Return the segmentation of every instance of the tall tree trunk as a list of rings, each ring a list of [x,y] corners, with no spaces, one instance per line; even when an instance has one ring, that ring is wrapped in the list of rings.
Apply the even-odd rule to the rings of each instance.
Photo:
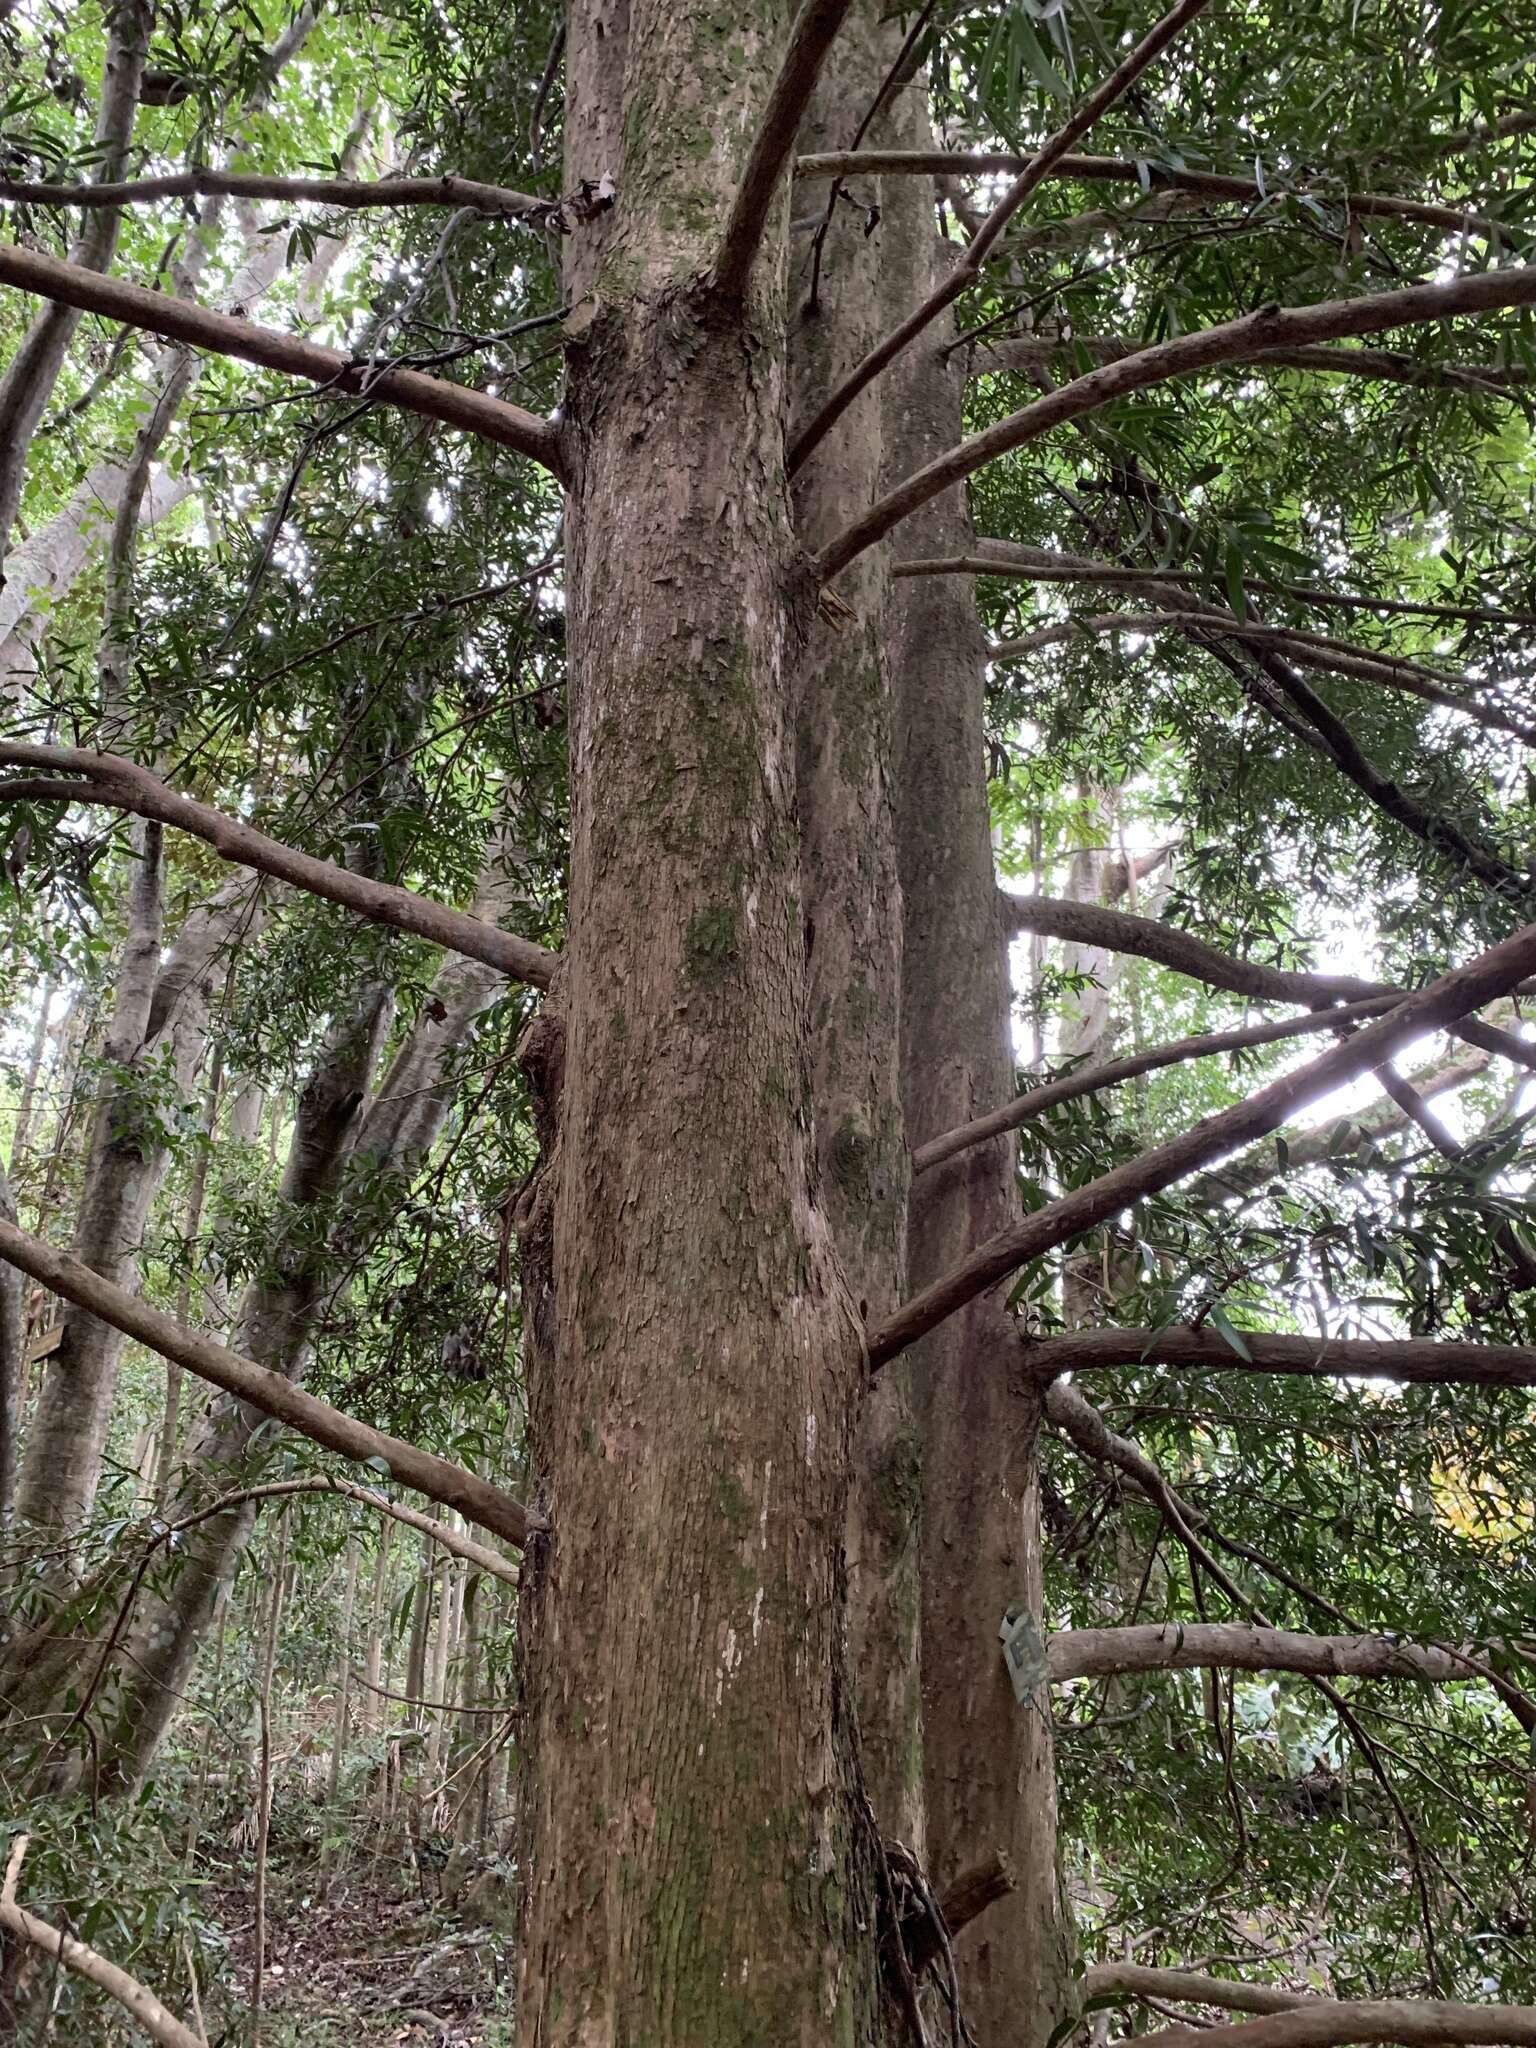
[[[389,1624],[388,1577],[392,1546],[393,1525],[385,1519],[378,1530],[375,1566],[370,1596],[368,1634],[364,1668],[364,1697],[360,1704],[359,1721],[363,1734],[371,1734],[383,1724],[383,1701],[377,1689],[384,1681],[384,1643]]]
[[[240,876],[189,917],[168,962],[161,967],[158,860],[148,858],[137,867],[130,945],[121,960],[105,1051],[107,1078],[95,1107],[89,1160],[72,1242],[73,1255],[118,1285],[138,1286],[138,1250],[150,1209],[171,1157],[163,1116],[172,1104],[144,1105],[138,1095],[162,1081],[177,1103],[185,1101],[204,1044],[211,977],[226,943],[252,916],[252,885]],[[62,1339],[51,1359],[28,1435],[17,1495],[17,1519],[42,1530],[74,1531],[89,1511],[98,1482],[124,1341],[120,1333],[73,1306],[65,1312]]]
[[[525,2048],[874,2040],[879,2023],[871,1835],[857,1796],[844,1653],[843,1541],[860,1366],[859,1330],[817,1198],[806,1084],[805,979],[789,687],[811,600],[791,535],[783,447],[782,198],[745,303],[714,296],[706,277],[784,40],[784,13],[765,6],[718,15],[698,5],[578,0],[569,12],[566,183],[609,168],[627,197],[622,238],[597,235],[566,276],[567,294],[596,285],[590,321],[573,351],[564,433],[570,480],[566,525],[573,821],[563,1100],[554,1177],[554,1345],[531,1359],[532,1450],[555,1534],[525,1559],[523,1625],[532,1781],[525,1788],[527,1898],[516,2033]]]
[[[798,676],[797,757],[812,1084],[821,1188],[844,1271],[866,1326],[888,1314],[905,1294],[908,1173],[900,1068],[901,920],[891,776],[892,725],[887,650],[888,552],[882,547],[863,556],[838,584],[853,616],[813,620]],[[859,1420],[848,1534],[851,1634],[863,1773],[882,1831],[922,1850],[923,1824],[919,1657],[918,1449],[904,1361],[867,1391]],[[846,204],[832,208],[823,236],[798,240],[789,272],[790,433],[793,438],[904,309],[886,303],[882,240],[867,229],[883,204],[880,179],[849,179]],[[847,410],[794,489],[795,530],[813,552],[863,514],[882,489],[882,394],[872,386]],[[807,152],[847,148],[901,49],[900,28],[872,1],[854,8],[826,64],[796,144]]]
[[[177,1319],[184,1329],[191,1326],[192,1269],[206,1201],[211,1146],[215,1135],[223,1083],[222,1059],[215,1057],[206,1092],[203,1117],[203,1143],[192,1165],[183,1222],[183,1272],[177,1288]],[[165,1402],[154,1470],[153,1499],[158,1507],[164,1506],[177,1457],[184,1371],[175,1360],[165,1360]]]
[[[40,1074],[49,1032],[54,983],[51,977],[45,977],[38,999],[37,1015],[23,1083],[16,1112],[9,1162],[9,1176],[14,1182],[29,1145]]]
[[[923,1444],[923,1680],[929,1845],[938,1888],[994,1849],[1010,1856],[1019,1884],[956,1942],[970,2020],[980,2041],[1044,2041],[1069,2004],[1068,1932],[1057,1867],[1054,1770],[1047,1696],[1016,1701],[998,1638],[1005,1611],[1018,1602],[1040,1623],[1041,1577],[1037,1458],[1039,1404],[1010,1385],[1010,1335],[1003,1299],[994,1292],[953,1317],[917,1347],[914,1382]],[[1007,1099],[1014,1090],[1009,977],[999,921],[984,774],[984,647],[970,583],[960,578],[901,579],[893,587],[893,655],[900,712],[899,834],[906,923],[904,1027],[907,1129],[914,1145]],[[958,1155],[914,1184],[909,1240],[910,1282],[916,1291],[1017,1215],[1012,1144],[1001,1139]],[[886,372],[887,457],[892,478],[908,473],[960,439],[963,379],[941,324]],[[933,187],[912,178],[888,181],[882,230],[893,273],[910,262],[903,300],[916,306],[954,255],[935,232]],[[958,491],[936,500],[902,526],[901,553],[913,556],[966,553],[972,541],[964,500]],[[905,147],[933,148],[927,111],[916,89],[904,97]]]
[[[7,1266],[0,1274],[0,1543],[9,1534],[15,1491],[19,1430],[26,1372],[26,1346],[25,1279],[18,1269]],[[17,1210],[7,1175],[0,1169],[0,1218],[15,1223]]]
[[[237,1349],[295,1380],[307,1366],[315,1324],[334,1287],[336,1237],[317,1243],[305,1213],[332,1197],[354,1155],[368,1159],[370,1169],[410,1177],[438,1139],[453,1099],[452,1064],[475,1022],[505,987],[501,975],[482,963],[447,957],[373,1100],[366,1101],[390,1004],[387,990],[365,992],[352,1016],[339,1024],[300,1097],[277,1209],[292,1227],[270,1247],[263,1278],[247,1288],[238,1316]],[[191,1672],[220,1585],[228,1582],[256,1524],[257,1509],[247,1503],[200,1524],[179,1554],[168,1584],[143,1588],[133,1623],[104,1693],[110,1717],[100,1744],[99,1788],[107,1793],[136,1786],[152,1760]],[[250,1439],[260,1417],[222,1398],[207,1405],[184,1451],[176,1504],[190,1508],[251,1481]],[[71,1670],[93,1668],[100,1651],[87,1630],[84,1643],[36,1644],[25,1655],[25,1671],[4,1667],[4,1691],[44,1711],[61,1696]],[[523,901],[504,832],[496,837],[474,911],[493,922]]]

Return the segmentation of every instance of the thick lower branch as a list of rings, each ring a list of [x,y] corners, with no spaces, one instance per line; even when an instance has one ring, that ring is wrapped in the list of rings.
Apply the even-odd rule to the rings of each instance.
[[[0,1928],[51,1957],[101,1989],[123,2007],[139,2027],[163,2048],[207,2048],[206,2040],[175,2017],[147,1987],[85,1943],[33,1915],[12,1901],[0,1902]]]
[[[1129,393],[1227,362],[1254,349],[1322,342],[1536,303],[1536,264],[1473,273],[1441,284],[1422,284],[1395,291],[1293,307],[1272,306],[1153,346],[1079,377],[966,440],[900,482],[817,556],[815,566],[822,582],[830,581],[919,507],[998,458]]]
[[[1370,1378],[1410,1383],[1536,1386],[1536,1347],[1431,1339],[1372,1340],[1240,1332],[1246,1358],[1217,1330],[1176,1326],[1162,1329],[1098,1328],[1020,1346],[1023,1369],[1034,1378],[1147,1363],[1187,1370],[1248,1370],[1294,1376]]]
[[[1175,2027],[1138,2037],[1142,2048],[1239,2048],[1339,2048],[1339,2044],[1407,2044],[1407,2048],[1445,2048],[1445,2044],[1467,2044],[1467,2048],[1498,2048],[1536,2048],[1536,2007],[1499,2005],[1461,2005],[1445,2001],[1391,2000],[1338,2001],[1315,1999],[1269,2016],[1244,2022],[1206,2028]]]
[[[467,1519],[520,1548],[546,1524],[517,1501],[466,1469],[376,1430],[291,1385],[285,1378],[192,1330],[107,1281],[76,1260],[0,1218],[0,1256],[59,1295],[241,1401],[356,1463],[380,1462],[399,1483],[463,1514]]]
[[[1132,953],[1181,974],[1250,999],[1320,1006],[1349,1003],[1402,993],[1378,981],[1284,969],[1240,959],[1173,925],[1100,905],[1044,896],[1020,896],[1002,891],[1001,909],[1008,932],[1027,931],[1070,943]]]
[[[947,1317],[1027,1263],[1280,1126],[1299,1109],[1381,1063],[1414,1038],[1453,1023],[1508,992],[1536,967],[1536,924],[1528,927],[1395,1006],[1387,1015],[1300,1069],[1285,1075],[1242,1102],[1064,1196],[996,1234],[871,1332],[868,1348],[870,1368],[875,1371]]]
[[[1423,1647],[1369,1634],[1326,1636],[1234,1623],[1171,1622],[1112,1628],[1092,1628],[1062,1632],[1048,1638],[1047,1651],[1052,1681],[1210,1668],[1255,1672],[1276,1671],[1310,1675],[1397,1679],[1429,1683],[1488,1682],[1479,1660],[1444,1648]]]
[[[531,457],[558,477],[563,473],[553,429],[534,415],[490,395],[414,370],[360,362],[315,343],[60,261],[34,250],[0,246],[0,283],[136,328],[356,396],[366,395]]]
[[[125,757],[70,748],[0,744],[0,766],[53,768],[79,780],[36,778],[0,784],[0,799],[101,803],[187,831],[204,840],[226,861],[272,877],[397,930],[406,931],[496,968],[535,987],[548,988],[557,957],[534,943],[409,891],[300,852],[233,818],[175,792],[156,775]]]
[[[1261,2014],[1285,2011],[1307,2003],[1309,1995],[1277,1987],[1216,1978],[1194,1971],[1160,1968],[1127,1962],[1112,1961],[1089,1965],[1083,1976],[1084,1999],[1120,1992],[1139,1997],[1189,2002],[1230,2010]]]

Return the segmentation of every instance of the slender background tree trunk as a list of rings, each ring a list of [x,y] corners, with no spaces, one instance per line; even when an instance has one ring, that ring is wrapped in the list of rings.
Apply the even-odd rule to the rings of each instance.
[[[1039,1403],[1010,1384],[1011,1337],[1002,1301],[993,1293],[954,1316],[917,1347],[913,1371],[923,1450],[923,1695],[930,1854],[937,1888],[997,1849],[1009,1856],[1019,1889],[989,1909],[957,1943],[971,2023],[980,2041],[1044,2041],[1069,2004],[1068,1929],[1057,1864],[1055,1790],[1048,1694],[1043,1689],[1025,1705],[1015,1699],[998,1636],[1006,1610],[1020,1601],[1040,1624]],[[892,654],[898,698],[901,879],[906,920],[904,1029],[907,1129],[914,1146],[1008,1099],[1014,1088],[1008,965],[999,921],[985,782],[984,649],[971,583],[962,578],[903,579],[894,584]],[[915,1182],[909,1236],[910,1286],[920,1288],[1017,1215],[1012,1142],[1000,1139],[960,1154]],[[889,475],[903,476],[960,439],[963,382],[958,359],[940,353],[953,331],[945,321],[885,373]],[[906,265],[905,303],[918,304],[954,256],[935,231],[933,187],[912,177],[888,180],[884,225],[893,288]],[[973,538],[960,492],[935,500],[901,528],[902,555],[963,555]],[[904,100],[905,147],[932,148],[926,107],[915,89]]]

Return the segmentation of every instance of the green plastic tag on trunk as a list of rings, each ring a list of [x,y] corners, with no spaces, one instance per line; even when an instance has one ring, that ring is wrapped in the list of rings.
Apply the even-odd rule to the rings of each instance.
[[[1004,1658],[1016,1698],[1021,1705],[1027,1703],[1034,1690],[1044,1684],[1048,1675],[1048,1663],[1044,1642],[1027,1608],[1020,1602],[1012,1602],[1006,1611],[999,1629]]]

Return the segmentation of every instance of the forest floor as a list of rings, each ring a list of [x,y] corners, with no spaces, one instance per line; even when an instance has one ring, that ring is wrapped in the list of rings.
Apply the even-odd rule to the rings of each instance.
[[[269,1876],[262,2048],[462,2048],[504,2048],[511,2038],[506,1934],[471,1923],[437,1897],[430,1877],[423,1889],[410,1868],[338,1876],[322,1893],[312,1859],[274,1863]],[[209,1899],[227,1931],[229,1958],[209,1998],[233,2011],[248,2012],[254,1937],[250,1890],[244,1885]]]

